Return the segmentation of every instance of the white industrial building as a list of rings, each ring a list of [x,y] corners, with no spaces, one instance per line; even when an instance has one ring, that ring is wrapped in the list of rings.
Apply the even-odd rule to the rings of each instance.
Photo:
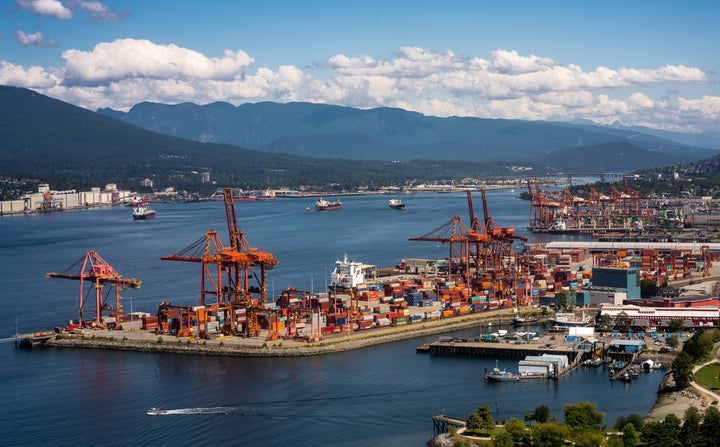
[[[604,304],[600,306],[600,316],[606,315],[614,319],[621,316],[632,320],[634,326],[659,327],[668,326],[670,321],[675,320],[683,320],[685,327],[693,327],[712,326],[716,327],[720,325],[720,311],[718,306],[706,307],[644,307],[633,305],[616,305]]]
[[[120,202],[129,197],[132,193],[128,191],[119,190],[114,183],[108,183],[104,189],[95,186],[89,191],[64,190],[60,191],[51,190],[48,184],[39,184],[37,193],[27,194],[19,199],[7,201],[0,201],[0,215],[17,214],[53,211],[86,207],[107,206]]]

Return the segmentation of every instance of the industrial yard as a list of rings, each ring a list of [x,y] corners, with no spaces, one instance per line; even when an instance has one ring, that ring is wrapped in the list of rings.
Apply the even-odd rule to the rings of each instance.
[[[471,191],[467,191],[469,225],[459,216],[453,216],[444,224],[410,240],[440,243],[447,247],[447,257],[441,260],[405,259],[393,268],[382,269],[345,259],[337,260],[327,292],[311,292],[288,288],[276,296],[268,296],[266,274],[279,262],[271,253],[250,246],[236,219],[233,191],[227,188],[223,194],[230,246],[226,247],[217,231],[208,231],[187,248],[161,259],[199,264],[199,303],[195,306],[174,305],[171,301],[158,303],[157,313],[125,311],[121,290],[140,287],[141,280],[121,275],[97,253],[90,249],[82,260],[62,273],[48,272],[47,277],[79,281],[80,297],[77,318],[53,331],[26,335],[30,342],[40,340],[53,346],[74,346],[234,355],[312,355],[462,328],[511,322],[516,314],[537,314],[541,309],[598,308],[605,304],[623,305],[624,300],[649,306],[668,306],[668,302],[640,301],[638,284],[641,278],[661,281],[708,282],[713,276],[719,251],[715,244],[594,243],[566,246],[525,244],[523,251],[513,244],[526,242],[512,227],[501,227],[489,213],[484,189],[481,193],[484,215],[475,217]],[[717,306],[717,300],[707,290],[691,299],[678,297],[684,307]],[[666,313],[651,320],[636,322],[647,326],[666,325],[678,312]],[[717,324],[717,315],[692,317],[691,325]]]

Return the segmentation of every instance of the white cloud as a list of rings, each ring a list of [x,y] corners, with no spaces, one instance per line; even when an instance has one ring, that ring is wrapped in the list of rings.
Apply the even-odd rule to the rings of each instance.
[[[208,79],[223,79],[227,80],[242,77],[244,70],[255,61],[243,51],[234,52],[226,50],[223,58],[209,58],[196,51],[172,45],[159,45],[147,40],[127,39],[120,39],[112,42],[98,43],[91,52],[68,50],[61,54],[65,61],[66,82],[73,84],[100,84],[130,78],[171,79],[185,79],[189,78]]]
[[[453,51],[404,46],[387,60],[366,56],[333,55],[323,64],[304,71],[295,66],[283,65],[274,70],[260,66],[251,71],[256,59],[241,50],[226,50],[221,57],[210,57],[191,49],[136,39],[120,39],[96,44],[90,51],[68,50],[63,53],[66,64],[58,69],[27,68],[0,61],[0,83],[30,87],[60,99],[92,109],[107,107],[126,110],[142,100],[169,103],[191,102],[202,104],[218,101],[227,101],[235,104],[268,100],[280,102],[303,101],[344,105],[361,108],[398,107],[431,115],[559,121],[587,119],[606,124],[618,121],[628,125],[642,125],[675,130],[720,130],[720,96],[707,95],[701,98],[690,98],[679,93],[683,85],[710,85],[707,75],[698,68],[679,65],[665,65],[654,68],[623,67],[619,68],[597,67],[588,71],[575,64],[562,65],[550,58],[534,55],[524,56],[514,51],[496,50],[487,59],[457,55]],[[40,36],[24,35],[28,43],[42,40]],[[663,94],[658,98],[658,86],[662,86]]]
[[[0,84],[42,90],[58,85],[61,79],[53,74],[46,72],[42,67],[36,66],[25,67],[0,60]]]
[[[88,18],[93,21],[104,21],[117,22],[129,16],[129,12],[125,11],[117,13],[110,10],[110,7],[98,1],[92,1],[70,0],[67,5],[72,8],[78,8],[83,10],[88,14]]]
[[[15,0],[16,5],[21,9],[37,15],[67,20],[73,18],[73,11],[64,6],[60,0]]]
[[[654,104],[654,101],[645,95],[639,92],[631,94],[628,98],[628,103],[637,108],[652,108]]]
[[[15,41],[19,44],[23,46],[48,47],[53,47],[58,46],[53,39],[48,39],[46,42],[42,33],[38,32],[30,34],[26,34],[26,33],[20,30],[15,33],[13,37]]]
[[[515,51],[496,50],[492,54],[491,66],[498,72],[508,74],[517,74],[528,73],[547,70],[556,65],[552,59],[546,58],[541,58],[533,55],[529,57],[525,57],[521,56]]]

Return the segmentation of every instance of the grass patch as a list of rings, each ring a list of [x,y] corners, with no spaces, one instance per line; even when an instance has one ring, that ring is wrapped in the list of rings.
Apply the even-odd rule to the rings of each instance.
[[[694,376],[694,380],[700,385],[705,388],[713,390],[717,390],[720,389],[720,363],[713,363],[708,365],[707,365],[696,372]]]
[[[463,436],[488,437],[492,437],[506,430],[502,425],[496,425],[493,429],[487,430],[475,430],[471,431],[467,430],[463,433]]]

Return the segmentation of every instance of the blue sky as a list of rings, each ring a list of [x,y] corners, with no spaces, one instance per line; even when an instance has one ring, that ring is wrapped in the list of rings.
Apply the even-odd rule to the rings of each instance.
[[[422,1],[341,1],[275,1],[215,0],[207,2],[174,0],[98,1],[70,0],[4,0],[0,25],[0,84],[24,87],[94,111],[103,106],[125,111],[141,101],[205,104],[221,100],[232,103],[305,101],[365,108],[388,106],[421,112],[427,115],[565,121],[587,119],[602,124],[618,122],[676,131],[720,131],[720,8],[712,1]]]

